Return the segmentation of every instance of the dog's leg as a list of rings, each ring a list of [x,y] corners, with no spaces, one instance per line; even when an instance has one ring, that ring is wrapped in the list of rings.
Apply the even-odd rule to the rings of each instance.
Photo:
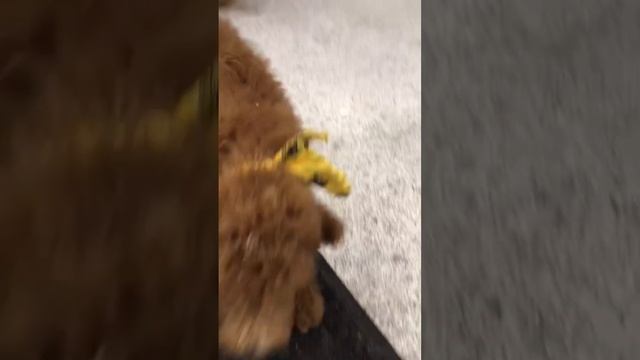
[[[310,285],[298,292],[296,296],[295,319],[296,328],[302,333],[306,333],[310,329],[319,325],[321,322],[324,312],[324,301],[317,283],[314,280]]]
[[[322,240],[324,244],[333,245],[337,245],[343,237],[344,229],[343,223],[340,221],[336,215],[323,205],[320,205],[322,226]]]

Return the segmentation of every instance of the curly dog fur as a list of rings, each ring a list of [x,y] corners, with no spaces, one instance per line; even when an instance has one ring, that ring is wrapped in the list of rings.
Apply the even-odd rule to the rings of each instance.
[[[342,224],[335,216],[315,199],[310,189],[284,170],[257,170],[249,174],[237,170],[239,164],[271,157],[289,139],[300,131],[300,123],[281,87],[268,70],[267,63],[252,51],[227,21],[221,20],[219,28],[220,109],[218,138],[220,167],[219,190],[219,339],[222,348],[233,353],[261,356],[286,345],[294,326],[304,332],[320,323],[323,313],[323,302],[315,278],[315,254],[322,243],[336,244],[342,235]]]
[[[263,355],[286,344],[293,326],[304,331],[320,322],[323,304],[314,279],[314,255],[321,243],[337,243],[343,231],[340,221],[312,197],[311,190],[283,171],[243,175],[234,170],[237,163],[270,156],[301,127],[281,88],[268,71],[266,64],[247,47],[228,23],[220,22],[220,110],[217,160],[210,126],[198,123],[162,150],[134,139],[134,131],[169,116],[180,96],[214,58],[218,42],[215,20],[217,5],[207,0],[160,0],[149,7],[146,1],[73,0],[62,2],[47,0],[11,1],[0,3],[0,359],[62,359],[212,359],[220,351],[214,339],[219,332],[220,347],[233,354]],[[113,143],[120,125],[130,130],[123,143]],[[219,215],[218,245],[214,218]],[[217,276],[219,297],[212,286]]]

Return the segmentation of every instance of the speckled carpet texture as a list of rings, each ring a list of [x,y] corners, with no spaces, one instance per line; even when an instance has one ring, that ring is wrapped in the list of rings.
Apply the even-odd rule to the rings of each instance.
[[[317,193],[345,220],[347,231],[344,246],[323,252],[330,264],[403,359],[420,359],[420,244],[421,240],[420,209],[420,135],[421,131],[420,66],[420,0],[239,0],[229,8],[221,11],[221,16],[231,19],[242,35],[269,61],[276,76],[283,84],[296,110],[307,126],[328,131],[330,136],[329,145],[320,145],[319,150],[326,153],[334,163],[345,170],[352,181],[353,193],[348,199],[332,199],[322,192]]]
[[[425,49],[423,118],[426,173],[425,184],[425,270],[425,359],[479,360],[640,360],[640,2],[632,0],[511,0],[426,0],[423,40]]]

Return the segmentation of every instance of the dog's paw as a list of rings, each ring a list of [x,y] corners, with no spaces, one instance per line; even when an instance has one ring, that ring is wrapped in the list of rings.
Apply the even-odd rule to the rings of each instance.
[[[343,236],[344,230],[343,224],[338,217],[323,205],[320,205],[322,226],[322,239],[323,243],[335,246],[339,244]]]
[[[324,312],[324,301],[317,285],[315,283],[298,292],[296,297],[295,320],[296,328],[302,333],[306,333],[312,328],[317,326],[321,323]]]

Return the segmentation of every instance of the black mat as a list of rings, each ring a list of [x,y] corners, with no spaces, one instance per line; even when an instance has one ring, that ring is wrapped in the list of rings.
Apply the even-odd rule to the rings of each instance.
[[[325,301],[325,314],[321,326],[311,330],[305,335],[294,333],[287,351],[273,356],[267,360],[296,360],[300,359],[311,360],[393,360],[400,359],[389,343],[373,323],[328,264],[324,258],[318,255],[318,276],[320,285]]]

